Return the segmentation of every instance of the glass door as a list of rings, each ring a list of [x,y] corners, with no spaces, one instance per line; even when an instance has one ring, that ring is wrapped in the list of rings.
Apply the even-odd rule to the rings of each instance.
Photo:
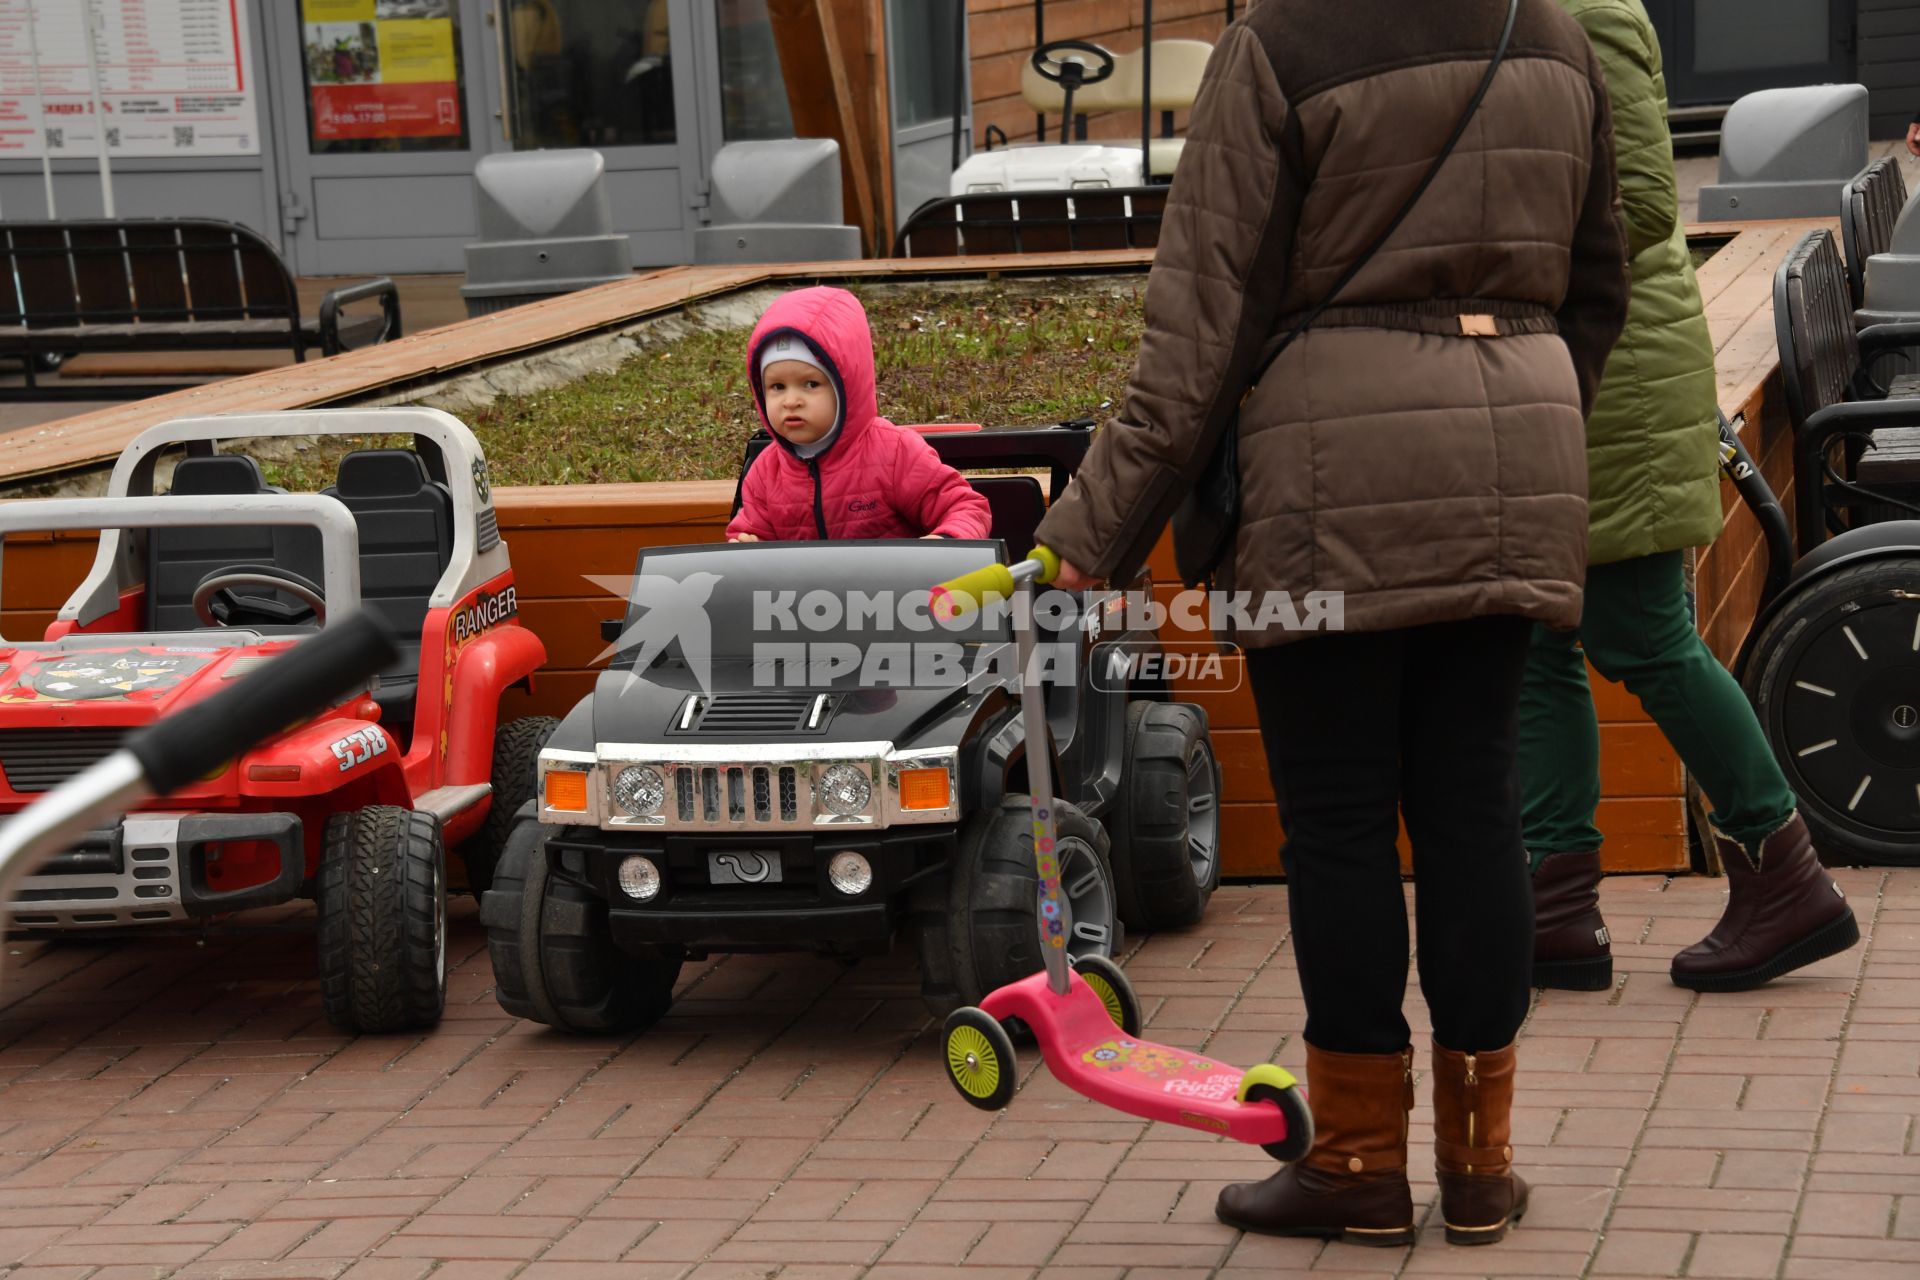
[[[1731,102],[1748,93],[1767,88],[1852,81],[1854,74],[1853,31],[1856,0],[1656,0],[1648,6],[1668,52],[1666,71],[1671,104],[1680,107]]]
[[[953,154],[956,98],[961,116],[960,136],[970,136],[970,96],[967,83],[968,52],[962,0],[887,0],[888,63],[893,126],[894,228],[887,228],[882,242],[890,244],[892,231],[903,224],[923,202],[947,196],[956,159]]]
[[[606,164],[606,185],[617,228],[631,234],[637,266],[688,262],[703,165],[696,90],[715,54],[701,37],[693,0],[485,0],[490,37],[486,50],[487,146],[494,151],[589,148],[600,152]]]
[[[314,275],[461,271],[464,246],[476,233],[471,177],[477,150],[486,144],[474,116],[476,70],[483,65],[479,22],[455,0],[294,0],[264,7],[274,54],[279,151],[287,158],[279,210],[299,273]]]

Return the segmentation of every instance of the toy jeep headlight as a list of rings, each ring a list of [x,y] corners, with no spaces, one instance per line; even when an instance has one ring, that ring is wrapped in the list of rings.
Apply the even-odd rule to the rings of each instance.
[[[636,817],[646,817],[657,813],[666,797],[666,783],[660,772],[651,766],[635,765],[621,770],[613,779],[612,792],[614,800],[625,812]]]
[[[834,815],[849,817],[866,812],[872,800],[872,785],[864,772],[854,765],[842,763],[829,766],[822,772],[815,796],[821,806]]]

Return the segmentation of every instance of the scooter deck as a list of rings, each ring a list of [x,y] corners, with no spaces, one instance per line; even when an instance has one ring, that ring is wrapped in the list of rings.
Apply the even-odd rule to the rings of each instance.
[[[1099,1103],[1139,1117],[1225,1135],[1239,1141],[1258,1144],[1279,1143],[1289,1136],[1289,1124],[1281,1109],[1265,1102],[1239,1102],[1236,1097],[1245,1071],[1208,1056],[1126,1035],[1116,1026],[1103,1001],[1078,974],[1072,975],[1070,992],[1063,996],[1053,992],[1043,971],[992,992],[979,1007],[999,1021],[1018,1016],[1032,1029],[1049,1070],[1068,1088]]]

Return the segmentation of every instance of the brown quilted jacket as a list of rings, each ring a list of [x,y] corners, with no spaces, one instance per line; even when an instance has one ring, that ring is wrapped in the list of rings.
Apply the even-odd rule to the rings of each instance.
[[[1286,350],[1240,405],[1257,362],[1336,281],[1404,204],[1480,83],[1504,22],[1507,0],[1262,0],[1215,47],[1168,204],[1146,300],[1146,330],[1121,416],[1100,431],[1075,481],[1040,526],[1039,539],[1095,577],[1131,580],[1238,409],[1242,517],[1221,585],[1240,591],[1343,592],[1346,630],[1381,630],[1504,612],[1569,627],[1578,621],[1586,539],[1584,418],[1626,313],[1629,288],[1604,78],[1584,34],[1553,0],[1522,0],[1510,51],[1468,131],[1410,216],[1314,326]],[[1241,635],[1251,645],[1280,643],[1302,632]]]

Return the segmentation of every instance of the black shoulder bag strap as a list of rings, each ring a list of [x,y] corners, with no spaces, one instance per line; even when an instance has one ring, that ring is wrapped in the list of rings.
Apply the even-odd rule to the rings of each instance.
[[[1238,417],[1237,409],[1193,491],[1181,502],[1172,519],[1177,569],[1184,584],[1190,587],[1212,580],[1231,546],[1239,518]],[[1242,403],[1277,359],[1336,299],[1401,226],[1428,189],[1459,142],[1482,103],[1507,52],[1517,18],[1519,0],[1511,0],[1500,41],[1480,83],[1451,134],[1404,205],[1371,244],[1351,264],[1331,289],[1258,365],[1248,379]]]

